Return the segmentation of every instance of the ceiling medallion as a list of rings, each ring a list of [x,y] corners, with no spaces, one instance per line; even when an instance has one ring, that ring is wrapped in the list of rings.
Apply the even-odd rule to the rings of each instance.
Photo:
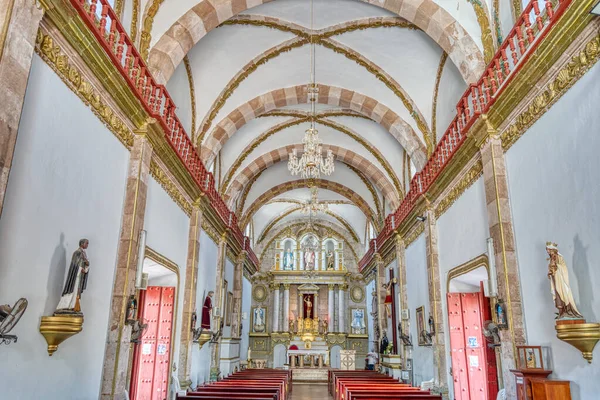
[[[311,127],[305,131],[305,135],[303,139],[304,150],[302,155],[299,159],[296,148],[289,154],[288,165],[288,169],[292,175],[300,175],[306,179],[319,179],[321,174],[330,175],[334,172],[334,160],[332,151],[328,149],[326,157],[322,157],[322,142],[318,135],[318,131],[315,127],[315,117],[316,113],[315,106],[319,90],[315,80],[315,46],[313,34],[313,1],[311,0],[310,8],[311,32],[310,83],[307,88],[307,93],[311,108]]]

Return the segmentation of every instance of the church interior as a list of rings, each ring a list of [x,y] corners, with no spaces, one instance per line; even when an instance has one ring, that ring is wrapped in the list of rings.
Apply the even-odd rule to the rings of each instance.
[[[0,0],[0,399],[104,400],[296,399],[594,400],[600,392],[600,242],[600,112],[600,4],[595,0]]]

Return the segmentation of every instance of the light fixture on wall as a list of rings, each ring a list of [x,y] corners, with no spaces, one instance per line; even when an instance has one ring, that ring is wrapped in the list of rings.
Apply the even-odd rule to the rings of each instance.
[[[297,149],[293,149],[289,155],[288,164],[288,169],[292,175],[296,175],[300,174],[304,179],[313,178],[319,178],[321,174],[330,175],[334,172],[334,160],[332,151],[328,149],[326,157],[322,157],[322,142],[319,137],[318,131],[315,127],[316,103],[319,90],[318,86],[315,82],[315,48],[313,30],[313,21],[314,17],[313,4],[313,0],[311,0],[310,5],[311,34],[310,39],[311,43],[310,72],[310,82],[307,88],[307,95],[311,106],[310,119],[310,128],[306,130],[303,140],[303,155],[298,159]]]
[[[425,216],[418,216],[416,217],[417,221],[422,222],[423,222],[427,219],[426,218]]]

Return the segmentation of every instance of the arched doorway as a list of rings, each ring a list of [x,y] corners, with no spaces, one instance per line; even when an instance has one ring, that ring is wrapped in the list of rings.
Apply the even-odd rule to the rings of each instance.
[[[489,274],[487,256],[483,255],[449,271],[447,285],[447,303],[454,396],[454,400],[495,400],[498,392],[498,373],[496,349],[497,344],[495,339],[484,333],[491,323],[497,325],[492,310],[490,298],[486,296],[489,279]]]
[[[173,353],[175,338],[175,328],[177,316],[177,295],[179,287],[179,274],[177,265],[171,262],[151,249],[146,247],[145,257],[143,263],[143,285],[136,293],[138,326],[131,322],[133,326],[132,330],[141,329],[139,334],[132,333],[133,351],[133,360],[130,370],[130,400],[166,400],[170,398],[171,366],[173,362]]]
[[[341,352],[342,348],[340,346],[336,345],[331,347],[330,354],[330,367],[334,369],[339,369],[341,366]]]

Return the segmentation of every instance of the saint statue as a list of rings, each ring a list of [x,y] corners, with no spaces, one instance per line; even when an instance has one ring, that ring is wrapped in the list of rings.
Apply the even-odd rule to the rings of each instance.
[[[265,327],[264,310],[262,307],[259,307],[254,310],[254,319],[253,324],[254,332],[263,332],[265,331]]]
[[[305,297],[304,301],[306,305],[306,308],[307,312],[305,317],[308,318],[312,318],[312,302],[310,299],[310,297]]]
[[[326,260],[327,270],[334,270],[335,257],[333,252],[330,250],[329,249],[326,256]]]
[[[315,264],[315,252],[312,250],[306,250],[304,254],[305,262],[305,269],[310,271],[314,270]]]
[[[210,330],[211,328],[211,320],[212,302],[212,298],[214,294],[214,292],[213,291],[209,291],[207,296],[205,299],[202,311],[201,328],[204,329]]]
[[[364,311],[361,309],[354,309],[353,312],[353,319],[351,325],[353,332],[353,333],[358,334],[362,333],[362,332],[365,328],[364,315]]]
[[[548,276],[551,283],[551,290],[555,305],[558,310],[558,314],[557,319],[585,319],[578,310],[575,303],[569,284],[568,270],[564,258],[558,251],[557,245],[554,243],[547,242],[546,249],[549,256]]]
[[[79,248],[73,254],[67,277],[62,294],[62,296],[57,307],[57,313],[67,313],[72,312],[81,313],[80,300],[81,295],[86,288],[90,264],[85,251],[88,248],[89,242],[86,238],[79,241]]]
[[[284,269],[289,270],[293,270],[294,258],[293,252],[289,249],[285,251],[284,256]]]

